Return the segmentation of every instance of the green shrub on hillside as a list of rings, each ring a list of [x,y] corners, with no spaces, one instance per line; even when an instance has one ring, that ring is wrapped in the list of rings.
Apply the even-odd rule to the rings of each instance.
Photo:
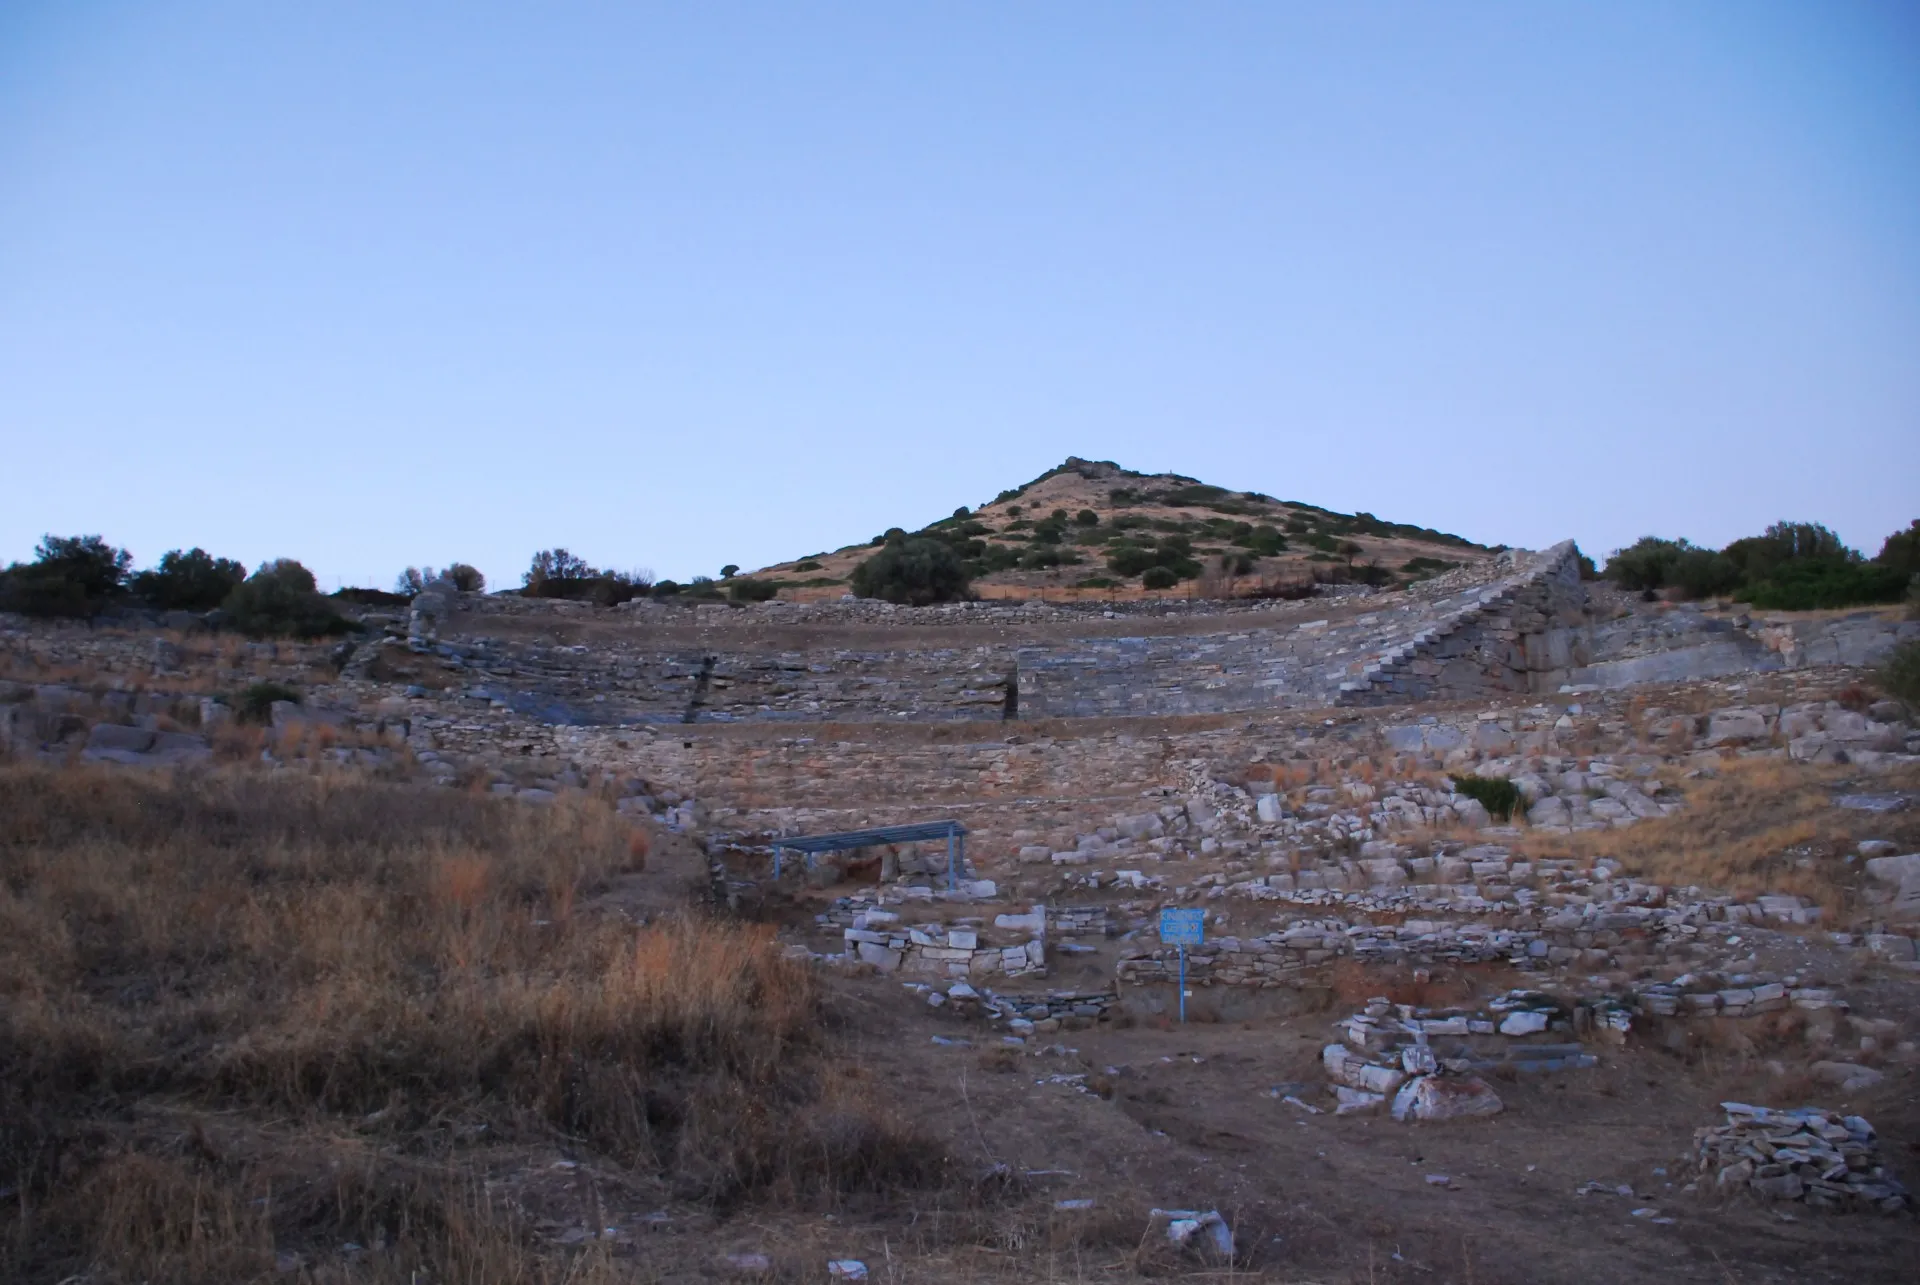
[[[1889,695],[1912,706],[1920,707],[1920,642],[1909,641],[1895,647],[1879,675],[1881,685]]]
[[[523,576],[522,595],[526,597],[589,601],[601,606],[614,606],[649,594],[653,588],[652,576],[645,571],[625,572],[596,568],[563,547],[536,552]]]
[[[394,592],[407,597],[415,596],[436,580],[447,579],[459,592],[478,592],[484,590],[486,581],[483,573],[469,564],[457,562],[449,564],[443,571],[436,571],[432,566],[418,567],[408,566],[397,578]]]
[[[732,601],[740,603],[755,603],[768,601],[776,597],[781,587],[779,583],[748,578],[732,578],[727,583],[727,594]]]
[[[137,598],[155,607],[166,610],[207,611],[219,606],[234,589],[248,577],[245,568],[239,561],[214,557],[196,546],[188,551],[174,550],[163,555],[157,567],[137,574],[131,580],[131,590]]]
[[[1602,574],[1622,587],[1650,594],[1666,589],[1688,599],[1730,595],[1770,610],[1803,610],[1896,602],[1906,593],[1914,575],[1911,564],[1920,554],[1920,522],[1887,538],[1880,555],[1869,563],[1822,524],[1780,521],[1760,535],[1737,540],[1719,551],[1649,535],[1612,554]]]
[[[124,596],[133,555],[124,550],[108,545],[100,535],[57,537],[48,534],[36,547],[36,561],[27,564],[15,563],[0,573],[0,609],[32,616],[90,618]]]
[[[1896,569],[1868,563],[1815,562],[1790,564],[1777,568],[1769,578],[1747,588],[1741,596],[1758,608],[1769,610],[1818,610],[1899,601],[1907,587],[1907,578]]]
[[[1905,529],[1888,536],[1874,562],[1879,565],[1894,569],[1911,581],[1915,577],[1920,577],[1920,519],[1916,519]]]
[[[221,606],[232,626],[252,636],[280,635],[298,637],[316,637],[346,633],[352,628],[328,600],[317,592],[313,574],[294,559],[278,559],[262,564],[253,575],[233,589]]]
[[[1481,803],[1493,818],[1503,821],[1508,820],[1520,805],[1522,797],[1517,785],[1504,778],[1463,775],[1450,778],[1456,791]]]
[[[960,558],[945,540],[923,536],[891,541],[855,569],[852,578],[853,592],[861,598],[877,598],[900,604],[918,606],[962,600],[970,596],[969,578]]]

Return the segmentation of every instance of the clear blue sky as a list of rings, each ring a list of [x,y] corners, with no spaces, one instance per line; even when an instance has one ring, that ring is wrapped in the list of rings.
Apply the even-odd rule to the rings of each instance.
[[[945,515],[1078,454],[1534,547],[1571,535],[1598,554],[1651,530],[1718,544],[1784,516],[1824,521],[1867,550],[1920,512],[1920,4],[1851,2],[930,4],[42,3],[0,4],[0,559],[27,557],[41,532],[100,532],[147,562],[194,543],[249,562],[296,555],[330,583],[386,584],[404,564],[468,559],[504,585],[545,545],[676,578],[826,549]]]

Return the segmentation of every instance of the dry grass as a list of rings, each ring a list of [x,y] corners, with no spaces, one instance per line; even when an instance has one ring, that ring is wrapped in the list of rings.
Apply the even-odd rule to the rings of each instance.
[[[1859,867],[1842,859],[1865,837],[1920,842],[1920,819],[1907,812],[1890,815],[1838,809],[1833,796],[1851,790],[1864,792],[1920,786],[1920,772],[1863,778],[1853,769],[1798,764],[1777,758],[1725,760],[1718,775],[1680,782],[1686,806],[1675,815],[1643,821],[1629,829],[1560,835],[1532,832],[1520,841],[1520,849],[1535,857],[1616,858],[1632,873],[1667,885],[1713,887],[1741,894],[1784,892],[1805,896],[1837,913],[1851,908]]]
[[[942,1161],[870,1100],[832,1076],[817,1044],[821,1009],[810,972],[782,957],[770,930],[679,916],[644,928],[575,907],[645,861],[646,844],[628,820],[589,798],[541,810],[460,794],[288,774],[179,776],[0,766],[0,1182],[12,1214],[0,1235],[0,1277],[12,1280],[246,1280],[288,1249],[338,1259],[346,1241],[367,1250],[335,1265],[350,1279],[543,1279],[578,1267],[540,1261],[510,1217],[486,1213],[485,1148],[565,1140],[716,1210],[748,1202],[830,1206],[850,1194],[938,1180]],[[341,1147],[356,1155],[357,1195],[342,1188]]]

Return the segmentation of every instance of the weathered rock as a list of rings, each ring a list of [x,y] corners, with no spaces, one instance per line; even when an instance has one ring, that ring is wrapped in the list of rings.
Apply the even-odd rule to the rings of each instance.
[[[1498,1113],[1504,1109],[1504,1104],[1492,1088],[1477,1076],[1426,1075],[1410,1080],[1400,1088],[1393,1101],[1392,1116],[1397,1121],[1435,1121],[1486,1116]]]

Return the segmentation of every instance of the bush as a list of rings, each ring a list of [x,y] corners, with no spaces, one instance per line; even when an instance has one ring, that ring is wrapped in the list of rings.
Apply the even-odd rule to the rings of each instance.
[[[107,544],[99,535],[56,537],[49,534],[36,546],[36,561],[29,564],[14,563],[0,574],[0,609],[32,616],[90,618],[123,596],[133,555]]]
[[[1727,546],[1723,553],[1733,564],[1741,581],[1755,583],[1769,579],[1789,564],[1802,563],[1842,564],[1860,561],[1860,554],[1846,546],[1836,534],[1821,524],[1781,521],[1770,525],[1762,535],[1740,539]]]
[[[860,563],[852,575],[852,589],[857,596],[916,606],[962,600],[970,596],[968,577],[959,557],[945,541],[929,537],[916,537],[890,542],[872,557]]]
[[[1173,569],[1165,566],[1155,565],[1147,568],[1141,575],[1141,582],[1144,589],[1155,590],[1171,588],[1179,583],[1180,578]]]
[[[1449,778],[1456,791],[1481,803],[1492,817],[1503,821],[1509,819],[1520,804],[1522,797],[1518,787],[1505,778],[1464,775]]]
[[[755,603],[768,601],[776,597],[781,586],[774,582],[749,579],[730,579],[727,583],[728,596],[733,601],[739,603]]]
[[[165,610],[205,611],[218,607],[234,589],[248,577],[240,561],[214,557],[197,546],[188,551],[173,550],[163,555],[157,568],[139,573],[132,578],[131,589],[135,596],[152,606]]]
[[[1895,646],[1879,676],[1881,684],[1889,695],[1912,706],[1920,706],[1920,642],[1909,641]]]
[[[1876,564],[1896,570],[1910,580],[1920,576],[1920,520],[1914,520],[1906,529],[1890,535],[1884,542],[1881,550],[1874,560]]]
[[[1677,541],[1644,535],[1633,544],[1611,554],[1602,572],[1607,579],[1627,590],[1646,592],[1658,591],[1670,584],[1673,569],[1682,554],[1693,547],[1684,540]]]
[[[1262,524],[1251,528],[1249,532],[1240,542],[1257,556],[1266,557],[1275,556],[1288,548],[1286,537],[1276,528],[1270,525]]]
[[[1688,546],[1681,550],[1668,571],[1669,583],[1678,588],[1689,598],[1697,599],[1729,593],[1740,585],[1742,577],[1736,564],[1724,554],[1707,549]]]
[[[1098,526],[1100,521],[1098,513],[1091,509],[1084,508],[1075,515],[1074,522],[1081,527],[1093,527]]]
[[[443,573],[445,577],[453,582],[459,592],[480,592],[485,590],[486,582],[484,574],[469,564],[456,562],[449,565]]]
[[[274,681],[265,681],[250,685],[233,702],[236,716],[241,722],[263,724],[271,722],[271,707],[275,702],[286,701],[298,704],[302,701],[302,694],[295,688]]]
[[[343,587],[327,596],[333,600],[363,607],[398,607],[407,605],[413,595],[361,587]]]
[[[1898,602],[1907,590],[1908,579],[1898,569],[1877,564],[1822,561],[1800,561],[1779,565],[1767,579],[1744,589],[1744,596],[1756,607],[1771,610],[1807,610],[1840,608],[1865,604]]]
[[[536,552],[523,579],[522,596],[587,601],[603,606],[614,606],[648,594],[654,586],[651,574],[645,571],[623,572],[596,568],[562,547]]]
[[[221,607],[234,627],[253,636],[280,635],[300,637],[314,637],[347,633],[351,627],[337,612],[331,603],[317,592],[313,575],[302,564],[289,558],[267,562],[229,594]]]

